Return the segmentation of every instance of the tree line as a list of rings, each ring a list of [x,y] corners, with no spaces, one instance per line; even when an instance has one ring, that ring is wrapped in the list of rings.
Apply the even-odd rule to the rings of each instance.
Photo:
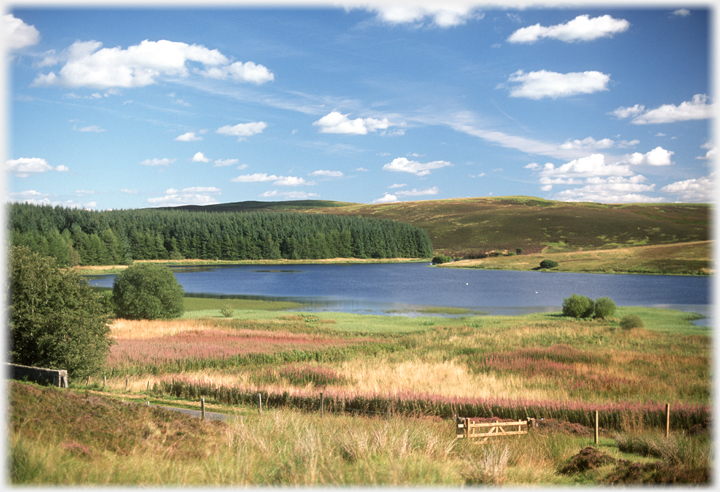
[[[8,225],[12,246],[24,245],[40,255],[54,257],[59,266],[129,264],[134,260],[170,259],[217,259],[226,260],[351,258],[426,258],[432,256],[432,246],[427,232],[410,224],[388,220],[362,217],[276,212],[206,212],[150,209],[93,211],[55,206],[14,203],[9,205]]]

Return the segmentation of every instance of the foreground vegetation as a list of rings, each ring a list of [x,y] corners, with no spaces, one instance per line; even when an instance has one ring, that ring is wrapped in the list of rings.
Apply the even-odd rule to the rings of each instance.
[[[215,485],[219,484],[404,485],[634,483],[707,483],[712,460],[708,435],[711,341],[708,328],[693,325],[693,314],[666,309],[618,307],[615,316],[602,319],[571,319],[555,313],[509,316],[410,317],[274,311],[272,303],[249,305],[255,301],[192,298],[184,319],[147,321],[114,320],[111,331],[114,340],[106,370],[87,379],[70,381],[74,394],[15,383],[12,390],[11,472],[14,483]],[[490,446],[474,446],[454,440],[453,415],[516,418],[536,417],[559,425]],[[115,403],[116,398],[198,408],[201,395],[210,410],[244,418],[218,423],[196,421],[152,407]],[[598,409],[604,434],[598,450],[613,458],[587,470],[563,471],[591,441],[589,426]],[[644,328],[622,330],[619,320],[630,313],[642,319]],[[672,439],[664,440],[664,405],[670,402]],[[263,414],[257,414],[257,393],[262,395]],[[217,302],[233,301],[231,318],[225,305]],[[53,427],[54,420],[73,423]]]

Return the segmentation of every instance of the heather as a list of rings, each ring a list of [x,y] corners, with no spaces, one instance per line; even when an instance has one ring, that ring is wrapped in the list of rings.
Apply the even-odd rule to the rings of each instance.
[[[328,312],[311,313],[237,309],[225,319],[215,306],[198,301],[192,318],[146,321],[115,319],[111,326],[114,343],[106,368],[89,379],[71,380],[71,390],[15,390],[10,442],[13,483],[229,485],[526,485],[626,483],[707,483],[712,459],[709,442],[711,342],[708,328],[694,325],[695,315],[669,309],[618,307],[614,317],[587,319],[565,318],[560,312],[513,316],[381,316]],[[454,440],[454,416],[537,420],[543,424],[530,434],[480,447]],[[600,466],[567,474],[559,472],[572,462],[587,458],[580,452],[591,445],[595,411],[599,416],[601,440],[597,449],[614,459]],[[231,416],[225,423],[204,423],[161,411],[152,404],[198,409],[201,397],[209,410]],[[639,316],[644,326],[626,331],[620,323],[626,315]],[[665,403],[671,403],[671,441],[665,441]],[[132,426],[116,446],[110,446],[112,431]],[[74,425],[50,429],[55,418]],[[56,415],[46,409],[62,407]]]

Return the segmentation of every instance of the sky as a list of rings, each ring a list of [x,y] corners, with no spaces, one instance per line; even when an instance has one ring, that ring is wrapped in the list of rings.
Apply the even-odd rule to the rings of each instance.
[[[709,202],[713,199],[715,146],[712,125],[715,104],[711,92],[711,9],[696,5],[646,5],[632,9],[610,4],[561,8],[506,8],[481,4],[335,4],[274,6],[223,5],[212,8],[169,6],[158,8],[31,5],[8,7],[3,16],[7,63],[5,200],[101,210],[256,201],[315,199],[372,204],[435,199],[524,195],[554,200],[617,203]]]

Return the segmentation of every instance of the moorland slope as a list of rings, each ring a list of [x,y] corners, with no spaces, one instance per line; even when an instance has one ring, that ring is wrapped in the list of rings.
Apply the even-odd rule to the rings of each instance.
[[[406,222],[426,230],[430,236],[435,252],[460,257],[472,257],[495,250],[515,251],[519,247],[526,253],[532,253],[589,249],[611,249],[632,246],[681,243],[710,240],[711,207],[706,204],[663,203],[659,204],[606,204],[586,202],[563,202],[523,196],[507,196],[415,201],[384,204],[359,204],[323,201],[263,202],[241,202],[195,207],[179,207],[190,210],[234,212],[255,211],[274,211],[362,216],[389,219]]]

